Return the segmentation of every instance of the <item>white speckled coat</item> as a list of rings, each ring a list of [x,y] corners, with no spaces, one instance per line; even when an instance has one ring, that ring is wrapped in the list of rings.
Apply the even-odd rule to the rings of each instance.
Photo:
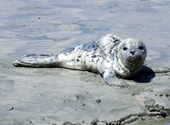
[[[87,70],[93,72],[98,73],[102,75],[106,83],[110,85],[125,86],[125,84],[123,80],[117,78],[117,76],[122,78],[131,77],[139,73],[145,60],[147,53],[145,45],[139,40],[130,38],[123,40],[116,36],[111,34],[108,34],[96,40],[96,41],[83,44],[68,48],[62,51],[58,54],[46,55],[40,54],[42,55],[36,55],[34,54],[25,56],[18,60],[14,61],[13,65],[15,66],[36,67],[57,67],[74,69],[81,70]]]

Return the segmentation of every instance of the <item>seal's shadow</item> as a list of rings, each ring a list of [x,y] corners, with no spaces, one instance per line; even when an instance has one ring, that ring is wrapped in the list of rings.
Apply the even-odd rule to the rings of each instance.
[[[134,81],[140,83],[148,83],[152,80],[150,79],[153,79],[156,75],[152,69],[148,69],[151,70],[149,72],[143,71],[140,72],[137,76],[133,78]]]

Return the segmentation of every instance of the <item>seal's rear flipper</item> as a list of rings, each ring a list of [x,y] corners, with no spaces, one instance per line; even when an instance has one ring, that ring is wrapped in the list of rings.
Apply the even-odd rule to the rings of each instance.
[[[35,68],[44,67],[55,67],[56,63],[54,63],[54,56],[52,55],[48,55],[40,54],[42,55],[30,54],[32,55],[28,55],[24,56],[20,59],[13,62],[13,65],[17,67],[31,67]]]

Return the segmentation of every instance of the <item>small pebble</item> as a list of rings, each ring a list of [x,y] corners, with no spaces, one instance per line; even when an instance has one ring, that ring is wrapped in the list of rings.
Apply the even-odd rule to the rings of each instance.
[[[81,104],[81,106],[85,106],[85,104]]]
[[[14,107],[10,107],[12,108],[6,109],[9,111],[14,110]]]
[[[168,94],[165,94],[166,97],[170,97],[170,94],[166,93]]]
[[[102,101],[99,99],[97,99],[96,102],[99,103]]]
[[[72,125],[72,123],[68,121],[62,124],[63,125]]]
[[[162,97],[163,95],[164,94],[160,94],[158,95]]]
[[[94,125],[98,123],[96,122],[101,122],[96,118],[93,118],[92,122],[91,120],[91,124]]]

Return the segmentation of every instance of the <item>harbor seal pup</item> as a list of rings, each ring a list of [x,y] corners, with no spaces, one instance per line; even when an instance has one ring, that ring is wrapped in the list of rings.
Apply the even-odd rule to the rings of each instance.
[[[124,39],[124,40],[114,35],[110,34],[108,34],[96,40],[96,41],[83,44],[68,48],[64,50],[57,54],[47,55],[43,55],[45,54],[38,55],[34,54],[25,56],[20,59],[13,62],[13,65],[17,67],[34,67],[38,68],[43,67],[56,67],[74,69],[81,70],[85,70],[101,74],[107,84],[112,85],[120,86],[124,86],[126,85],[124,81],[119,78],[127,78],[132,77],[138,74],[142,68],[144,62],[147,54],[147,50],[143,42],[137,39],[130,38]]]

